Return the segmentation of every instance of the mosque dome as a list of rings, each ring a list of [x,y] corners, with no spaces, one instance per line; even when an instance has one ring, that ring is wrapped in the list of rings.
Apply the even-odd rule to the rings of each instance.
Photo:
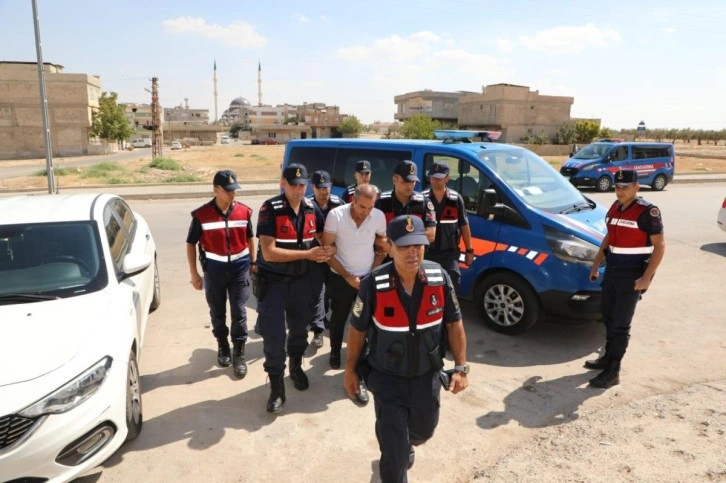
[[[234,99],[233,99],[231,103],[230,104],[230,108],[235,107],[248,107],[250,106],[250,102],[246,99],[242,97],[238,97]]]

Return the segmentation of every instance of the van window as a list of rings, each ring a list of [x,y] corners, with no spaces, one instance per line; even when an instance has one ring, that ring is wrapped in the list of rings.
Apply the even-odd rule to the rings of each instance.
[[[476,213],[478,206],[478,201],[479,195],[483,190],[491,187],[492,185],[490,178],[463,159],[452,156],[429,153],[424,155],[424,170],[423,177],[419,176],[422,180],[422,185],[424,189],[428,188],[430,185],[426,174],[435,162],[448,164],[450,170],[448,187],[460,193],[464,201],[465,209],[471,213]]]
[[[337,179],[345,181],[339,186],[347,186],[355,183],[354,171],[356,162],[360,160],[368,160],[371,165],[371,183],[375,185],[382,191],[387,191],[393,188],[392,176],[396,165],[405,160],[411,160],[413,157],[413,151],[406,151],[340,148],[338,151],[333,176],[333,183]],[[419,173],[419,178],[422,179],[422,173]]]
[[[600,159],[610,151],[613,145],[608,143],[594,143],[586,146],[576,153],[573,159],[590,160],[596,159]]]
[[[671,157],[670,156],[670,151],[668,147],[647,146],[633,146],[633,159],[667,158]]]
[[[623,161],[627,159],[628,157],[628,148],[625,146],[619,146],[615,151],[614,150],[613,161]]]
[[[332,181],[334,185],[341,186],[346,186],[343,180],[336,180],[333,174],[333,169],[335,158],[336,148],[326,147],[296,147],[292,149],[289,158],[289,164],[298,163],[304,165],[311,177],[313,172],[320,170],[324,170],[333,176]]]

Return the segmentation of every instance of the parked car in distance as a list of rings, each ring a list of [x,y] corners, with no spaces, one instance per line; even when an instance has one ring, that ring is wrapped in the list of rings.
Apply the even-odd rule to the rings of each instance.
[[[227,135],[222,135],[220,139],[220,144],[229,144],[230,142],[230,137]]]
[[[173,141],[171,144],[171,149],[174,150],[180,150],[182,149],[182,145],[180,141]]]
[[[0,465],[3,481],[69,481],[103,462],[126,441],[138,437],[143,424],[139,364],[149,312],[159,307],[161,298],[155,242],[147,222],[117,195],[85,193],[81,194],[10,197],[0,200],[0,376]]]
[[[724,198],[723,202],[718,214],[717,219],[717,223],[721,230],[726,231],[726,198]]]
[[[260,140],[255,138],[251,140],[251,144],[254,145],[258,145],[260,144]]]
[[[266,138],[268,139],[263,139],[259,141],[259,144],[266,145],[275,145],[279,144],[277,140],[270,138]]]
[[[151,138],[138,138],[131,141],[131,145],[135,148],[145,148],[152,147],[152,143]]]

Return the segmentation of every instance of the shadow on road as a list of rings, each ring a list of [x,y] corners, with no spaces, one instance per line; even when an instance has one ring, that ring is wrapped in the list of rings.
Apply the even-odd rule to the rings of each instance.
[[[721,256],[726,257],[726,243],[711,243],[709,244],[705,244],[700,247],[701,250]]]
[[[483,429],[492,429],[515,420],[520,426],[530,428],[539,428],[568,423],[578,419],[579,415],[577,411],[581,404],[590,397],[599,395],[605,390],[592,388],[586,385],[589,379],[595,376],[597,372],[583,370],[582,374],[564,376],[555,380],[542,381],[540,376],[534,376],[528,379],[518,388],[504,398],[505,410],[500,412],[493,410],[477,419],[477,425]]]

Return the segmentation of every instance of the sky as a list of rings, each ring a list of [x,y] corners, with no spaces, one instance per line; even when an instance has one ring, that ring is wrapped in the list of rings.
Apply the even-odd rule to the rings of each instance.
[[[496,0],[317,0],[313,1],[185,0],[37,0],[43,61],[63,65],[66,73],[87,73],[101,76],[101,90],[118,92],[120,102],[150,103],[150,77],[158,77],[161,103],[166,108],[188,103],[191,108],[207,108],[214,119],[213,64],[217,63],[219,116],[235,97],[242,96],[255,105],[258,101],[258,64],[262,66],[262,103],[271,105],[319,102],[339,106],[342,113],[355,115],[364,123],[394,121],[394,96],[418,90],[481,92],[483,86],[501,83],[523,85],[543,95],[573,96],[572,117],[601,118],[603,126],[615,129],[635,128],[642,120],[648,128],[686,128],[718,130],[726,128],[726,3],[722,0],[662,1]],[[0,60],[37,62],[31,0],[0,0]]]

